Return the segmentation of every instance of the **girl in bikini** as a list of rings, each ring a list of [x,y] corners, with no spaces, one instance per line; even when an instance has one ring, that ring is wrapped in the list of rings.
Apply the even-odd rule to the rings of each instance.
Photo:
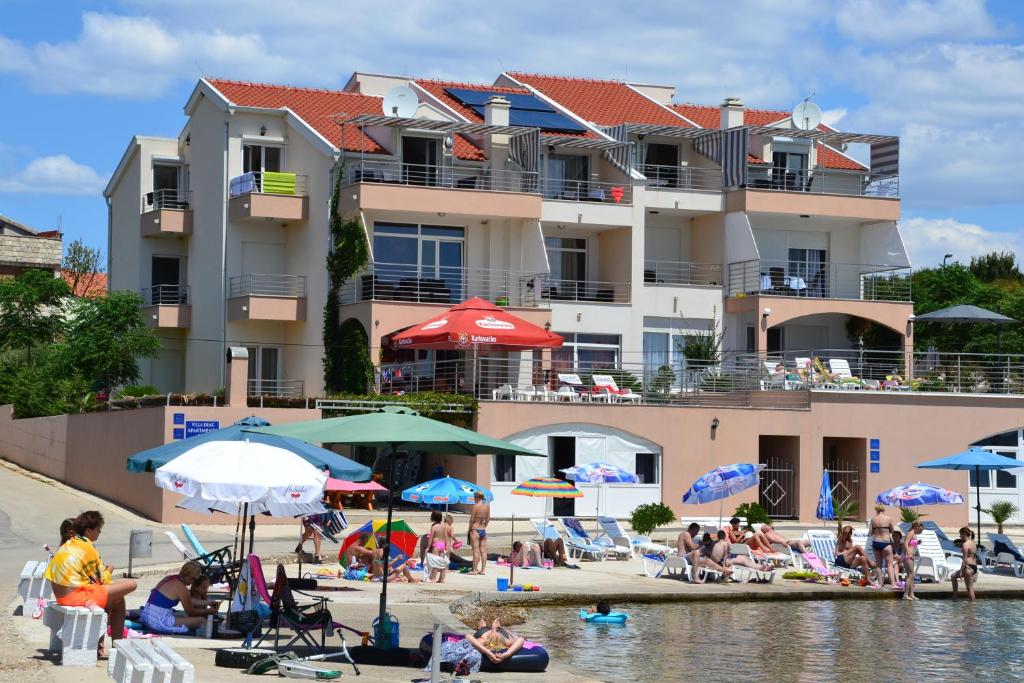
[[[428,575],[436,578],[436,583],[444,583],[446,572],[448,568],[448,547],[447,542],[451,533],[450,527],[443,522],[442,512],[435,510],[431,514],[431,527],[428,536],[428,549],[427,561]]]
[[[903,541],[903,558],[906,574],[904,593],[904,599],[909,600],[918,600],[914,595],[915,573],[915,561],[919,553],[918,548],[919,542],[918,535],[923,531],[924,527],[920,521],[917,521],[912,524]]]
[[[968,598],[972,603],[975,599],[974,584],[978,571],[978,565],[977,546],[974,540],[974,532],[968,527],[964,527],[959,530],[960,538],[962,542],[961,549],[963,556],[963,563],[960,569],[951,575],[954,599],[958,598],[958,580],[963,579]]]

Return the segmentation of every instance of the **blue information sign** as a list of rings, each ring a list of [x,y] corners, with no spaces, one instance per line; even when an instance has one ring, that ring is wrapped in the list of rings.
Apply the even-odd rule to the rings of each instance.
[[[215,420],[200,420],[196,421],[187,421],[185,424],[185,438],[187,438],[220,429],[219,421]]]
[[[177,428],[177,427],[173,429],[172,439],[177,440],[185,439],[184,428]]]
[[[185,413],[173,413],[173,425],[183,425],[185,422]]]

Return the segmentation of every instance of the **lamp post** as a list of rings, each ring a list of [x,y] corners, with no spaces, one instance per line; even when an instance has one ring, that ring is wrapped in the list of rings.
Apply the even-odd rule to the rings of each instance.
[[[943,268],[945,268],[947,264],[947,260],[953,257],[953,253],[946,253],[943,258],[942,265]]]

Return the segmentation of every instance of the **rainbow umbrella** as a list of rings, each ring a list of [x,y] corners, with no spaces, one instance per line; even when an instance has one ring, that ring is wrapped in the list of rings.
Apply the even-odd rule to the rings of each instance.
[[[366,548],[371,549],[383,548],[387,544],[386,537],[388,529],[388,523],[384,520],[370,520],[362,525],[346,537],[341,546],[339,553],[340,559],[349,548],[360,540],[364,539]],[[418,545],[419,535],[402,519],[391,520],[390,529],[390,541],[392,550],[388,554],[390,558],[397,551],[407,558],[414,556]]]
[[[521,495],[531,497],[556,498],[575,498],[582,497],[583,493],[570,482],[560,479],[549,477],[539,477],[526,480],[510,492],[514,495]],[[514,528],[515,516],[513,512],[511,527],[511,537],[514,544]],[[512,584],[514,565],[510,562],[510,572],[509,583]]]

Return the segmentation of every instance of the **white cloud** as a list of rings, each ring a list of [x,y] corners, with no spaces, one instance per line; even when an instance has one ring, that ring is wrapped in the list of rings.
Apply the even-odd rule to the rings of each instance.
[[[903,44],[922,39],[945,39],[955,37],[959,40],[992,38],[1000,34],[992,17],[988,14],[984,0],[910,0],[899,3],[892,0],[850,0],[836,14],[836,24],[841,33],[857,41],[867,43],[898,43]]]
[[[953,218],[926,218],[916,217],[900,221],[900,228],[914,268],[929,267],[942,262],[943,256],[948,253],[954,254],[953,260],[968,262],[972,256],[982,255],[995,251],[1010,251],[1022,256],[1024,252],[1019,234],[993,231],[972,223],[963,223]]]
[[[0,179],[0,193],[60,195],[98,195],[106,182],[92,167],[74,162],[69,156],[61,154],[34,159],[22,170]]]
[[[845,118],[848,112],[847,108],[833,108],[835,109],[824,110],[822,113],[822,122],[829,126],[836,127],[839,123],[839,122]]]

